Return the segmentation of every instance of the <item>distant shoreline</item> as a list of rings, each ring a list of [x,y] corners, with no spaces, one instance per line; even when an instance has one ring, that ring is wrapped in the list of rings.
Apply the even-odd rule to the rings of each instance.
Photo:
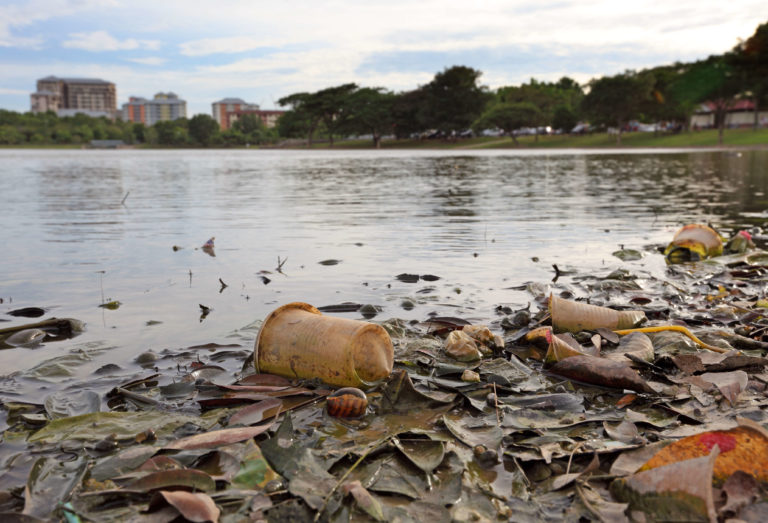
[[[757,129],[726,129],[722,146],[717,144],[717,131],[713,129],[671,134],[660,134],[636,132],[622,134],[622,144],[617,146],[615,134],[599,133],[580,135],[542,135],[537,138],[533,136],[520,136],[516,145],[511,137],[489,137],[461,138],[454,141],[437,139],[390,139],[382,141],[382,150],[483,150],[492,149],[515,150],[578,149],[614,149],[618,151],[637,149],[674,149],[687,148],[707,150],[718,149],[768,149],[768,128]],[[375,150],[371,139],[336,140],[332,148],[327,141],[314,142],[311,146],[301,145],[293,138],[289,144],[277,144],[245,146],[212,146],[208,147],[190,146],[186,147],[139,144],[123,146],[116,150],[229,150],[237,149],[272,150],[278,149],[285,150]],[[25,144],[21,145],[0,145],[0,149],[67,149],[110,150],[91,147],[83,144]]]

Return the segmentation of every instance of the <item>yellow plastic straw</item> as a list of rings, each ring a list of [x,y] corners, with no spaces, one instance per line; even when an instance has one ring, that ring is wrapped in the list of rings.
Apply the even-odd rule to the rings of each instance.
[[[655,327],[648,327],[620,330],[615,330],[614,332],[619,335],[626,335],[634,332],[653,333],[667,331],[673,331],[681,333],[688,337],[701,347],[713,351],[720,353],[726,353],[731,350],[710,345],[705,343],[698,338],[687,328],[680,326],[657,326]]]

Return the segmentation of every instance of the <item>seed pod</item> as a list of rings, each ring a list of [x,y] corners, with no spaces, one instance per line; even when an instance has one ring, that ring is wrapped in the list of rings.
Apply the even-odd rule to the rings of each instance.
[[[346,387],[338,390],[327,397],[326,406],[329,415],[342,418],[358,418],[363,416],[367,408],[368,402],[367,398],[364,392],[359,389],[350,387]]]

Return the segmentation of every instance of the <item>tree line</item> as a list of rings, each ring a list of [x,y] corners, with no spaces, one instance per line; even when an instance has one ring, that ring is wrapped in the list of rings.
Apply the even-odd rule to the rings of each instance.
[[[454,66],[436,74],[432,81],[411,91],[394,93],[381,88],[360,87],[350,83],[311,92],[296,93],[277,100],[280,105],[290,110],[279,121],[279,134],[285,137],[304,137],[310,144],[318,135],[327,138],[332,146],[335,138],[348,135],[371,135],[374,146],[379,147],[383,134],[400,138],[425,134],[450,138],[493,128],[499,129],[516,141],[515,131],[525,127],[538,136],[538,129],[549,127],[569,133],[579,121],[587,121],[595,128],[613,128],[620,144],[622,132],[631,121],[666,122],[676,131],[687,128],[694,112],[706,101],[714,107],[714,124],[718,129],[721,144],[727,113],[740,99],[749,99],[754,105],[754,129],[758,127],[758,112],[768,101],[768,22],[759,26],[753,35],[724,54],[689,63],[679,63],[638,71],[631,71],[595,79],[582,86],[566,76],[555,82],[543,82],[533,79],[518,86],[503,86],[492,92],[479,84],[481,71],[465,66]]]
[[[0,144],[88,143],[93,139],[119,139],[130,144],[140,143],[171,146],[227,146],[271,143],[283,138],[301,138],[311,144],[313,140],[326,139],[332,145],[337,138],[348,136],[370,136],[375,147],[379,147],[383,136],[393,135],[398,138],[431,136],[452,139],[489,129],[497,129],[515,138],[515,131],[524,128],[533,130],[538,140],[538,130],[547,127],[569,132],[580,122],[588,122],[596,129],[614,128],[620,144],[622,132],[631,121],[669,122],[675,130],[685,130],[698,107],[705,102],[711,103],[721,144],[728,111],[740,100],[749,99],[754,107],[754,129],[758,127],[758,111],[768,103],[768,22],[759,26],[753,35],[725,53],[694,62],[674,64],[602,77],[581,85],[566,76],[554,83],[532,80],[517,86],[504,86],[492,91],[480,84],[481,71],[467,66],[454,66],[437,73],[430,82],[413,90],[396,93],[380,87],[366,87],[348,83],[311,92],[295,93],[277,100],[279,105],[289,110],[279,119],[277,129],[267,129],[256,115],[243,115],[230,129],[222,131],[212,117],[202,114],[173,121],[159,122],[149,128],[141,124],[78,115],[59,119],[53,112],[38,114],[0,111]]]
[[[216,121],[208,114],[198,114],[189,119],[183,118],[171,121],[160,121],[151,126],[117,119],[113,121],[105,117],[93,117],[80,113],[73,116],[59,117],[52,111],[44,113],[20,113],[0,109],[0,144],[9,145],[88,144],[93,140],[121,140],[127,144],[143,144],[180,147],[236,146],[248,144],[264,144],[278,140],[277,130],[266,128],[258,115],[244,114],[227,130],[222,131]]]

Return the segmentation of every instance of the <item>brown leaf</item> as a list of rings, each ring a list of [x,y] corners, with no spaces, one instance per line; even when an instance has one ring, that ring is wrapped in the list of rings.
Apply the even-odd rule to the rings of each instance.
[[[756,480],[752,475],[740,470],[738,470],[725,481],[722,488],[722,492],[727,502],[719,511],[722,516],[729,512],[736,514],[745,506],[751,504],[757,499],[760,489]]]
[[[263,421],[265,418],[272,417],[280,410],[283,402],[279,399],[275,398],[271,398],[242,408],[237,411],[229,420],[228,424],[233,425],[237,424],[250,425]]]
[[[174,507],[182,516],[188,520],[196,523],[211,522],[216,523],[220,515],[220,510],[211,497],[203,493],[194,493],[182,491],[161,491],[157,493],[157,498],[161,497],[170,505]],[[159,506],[161,502],[156,498],[151,502],[152,507]]]
[[[259,426],[223,429],[195,435],[179,439],[164,447],[170,449],[185,449],[183,450],[210,448],[236,443],[250,439],[264,432],[270,428],[272,424]]]
[[[611,492],[618,500],[630,503],[630,509],[646,512],[652,521],[687,521],[716,520],[712,488],[712,473],[715,460],[719,452],[715,448],[710,455],[669,464],[652,470],[643,470],[624,479],[615,480],[611,485]]]
[[[655,392],[638,373],[625,364],[598,357],[586,355],[565,358],[548,369],[551,373],[577,381],[601,386],[624,389],[629,389],[641,392],[655,393]]]
[[[183,488],[200,491],[211,491],[215,490],[215,481],[207,474],[197,470],[187,469],[181,470],[172,470],[156,472],[137,479],[131,482],[127,485],[127,489],[147,492],[152,490],[165,489],[170,487]]]
[[[358,506],[374,519],[378,521],[384,521],[385,519],[380,502],[365,489],[359,481],[353,481],[344,484],[342,488],[345,494],[351,494]]]

